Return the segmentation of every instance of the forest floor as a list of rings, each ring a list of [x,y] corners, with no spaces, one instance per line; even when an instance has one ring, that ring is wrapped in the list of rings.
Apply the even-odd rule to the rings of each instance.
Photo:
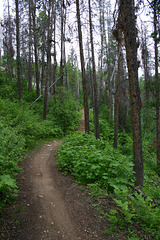
[[[55,161],[55,155],[57,148],[60,144],[61,140],[49,142],[42,146],[25,161],[22,163],[23,173],[18,176],[18,184],[19,190],[18,197],[14,203],[10,206],[5,207],[0,217],[0,239],[17,240],[83,240],[125,239],[128,239],[126,234],[117,230],[117,234],[114,233],[114,237],[105,235],[104,232],[107,228],[107,224],[93,206],[94,200],[89,194],[85,193],[81,190],[82,186],[77,185],[74,179],[70,176],[65,176],[58,171],[56,162]],[[84,131],[84,114],[80,124],[79,131]],[[106,203],[106,208],[111,208],[112,201],[108,199]]]

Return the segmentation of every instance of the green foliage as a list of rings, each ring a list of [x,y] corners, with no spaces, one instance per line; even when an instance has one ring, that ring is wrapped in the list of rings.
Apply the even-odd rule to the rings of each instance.
[[[97,197],[104,196],[104,192],[100,186],[99,186],[97,182],[93,183],[87,185],[87,190],[91,195],[93,197]]]
[[[22,87],[23,91],[21,103],[17,102],[16,98],[17,96],[17,81],[12,76],[8,76],[5,72],[0,71],[0,144],[0,199],[0,210],[4,204],[16,196],[17,191],[16,178],[17,174],[20,170],[17,163],[22,160],[26,152],[37,144],[38,140],[49,140],[61,137],[78,127],[81,115],[77,110],[77,106],[70,93],[65,91],[62,89],[57,89],[58,93],[56,94],[55,99],[49,102],[48,113],[48,119],[44,121],[42,118],[43,116],[43,97],[30,109],[29,108],[30,104],[37,98],[35,89],[28,93],[26,86],[26,80],[22,78]]]
[[[3,122],[8,126],[14,128],[19,135],[23,135],[25,139],[25,147],[30,147],[34,146],[37,140],[40,139],[52,138],[59,137],[63,135],[61,128],[52,121],[47,120],[43,121],[39,115],[34,113],[32,110],[30,110],[24,106],[21,106],[15,103],[8,100],[3,101],[5,100],[0,99],[0,107],[1,111],[0,111]]]
[[[93,183],[98,182],[99,186],[104,187],[113,193],[115,186],[122,188],[127,185],[129,186],[133,184],[133,163],[127,160],[128,159],[118,151],[113,150],[110,144],[101,140],[97,140],[93,135],[81,134],[83,133],[76,133],[67,137],[59,149],[58,153],[58,157],[57,161],[59,166],[59,169],[64,171],[64,173],[70,172],[76,179],[80,183],[86,184],[87,183]]]
[[[12,129],[11,127],[7,127],[1,123],[0,126],[0,143],[1,141],[0,148],[0,194],[1,198],[0,205],[0,210],[2,206],[3,207],[4,203],[14,197],[17,192],[17,187],[15,179],[16,175],[19,170],[18,163],[19,162],[21,158],[21,154],[25,151],[25,140],[23,136],[17,134],[16,130]]]
[[[111,145],[113,143],[114,133],[113,126],[103,117],[104,118],[99,118],[99,130],[100,136],[102,139],[110,141]],[[89,114],[90,126],[90,131],[93,132],[94,132],[94,125],[93,110],[90,110]]]
[[[57,154],[57,162],[60,170],[65,174],[69,173],[76,179],[78,183],[87,184],[87,191],[90,191],[91,196],[99,198],[107,192],[113,194],[116,205],[108,214],[99,209],[101,209],[101,202],[98,203],[98,210],[111,222],[111,229],[116,227],[117,224],[122,229],[130,227],[134,224],[140,225],[143,231],[147,232],[154,239],[159,239],[160,235],[159,229],[160,221],[160,209],[158,204],[151,203],[149,199],[153,199],[158,202],[160,198],[160,190],[159,183],[160,179],[155,174],[155,170],[153,167],[149,172],[149,167],[147,167],[147,162],[152,156],[150,152],[145,149],[144,159],[145,165],[145,175],[144,188],[143,190],[147,197],[145,198],[140,194],[136,193],[131,187],[134,183],[133,168],[133,164],[131,160],[132,156],[129,146],[132,146],[132,139],[124,132],[120,133],[119,138],[120,150],[114,150],[108,141],[102,140],[96,140],[94,136],[76,132],[72,135],[66,137],[59,148]],[[135,239],[139,239],[136,236],[135,234]],[[125,153],[125,155],[121,153]]]
[[[123,132],[119,132],[118,137],[118,149],[121,150],[122,154],[127,155],[131,157],[133,160],[133,142],[131,137],[124,131]]]
[[[117,205],[117,209],[112,209],[108,217],[111,223],[115,223],[121,226],[121,227],[125,227],[127,223],[131,225],[130,226],[134,223],[140,225],[143,230],[152,236],[152,239],[159,239],[160,235],[160,228],[159,230],[160,222],[160,209],[158,205],[152,202],[151,201],[152,193],[148,194],[146,198],[140,194],[134,191],[134,192],[130,189],[126,187],[125,189],[120,189],[117,187],[115,187],[114,193],[116,197],[114,199]],[[154,192],[155,190],[159,192],[159,186],[158,188],[153,190]],[[151,186],[149,189],[151,190]]]
[[[53,121],[53,123],[57,125],[58,127],[62,129],[63,134],[65,135],[74,130],[78,128],[78,125],[80,121],[81,116],[80,112],[77,111],[78,107],[78,102],[75,102],[72,97],[70,92],[65,90],[64,88],[59,88],[58,87],[56,96],[49,104],[49,110],[47,118],[48,120]]]
[[[0,96],[5,99],[7,99],[14,100],[12,99],[16,98],[16,84],[17,84],[14,78],[13,81],[10,76],[9,76],[5,73],[1,71],[1,67],[0,69]]]

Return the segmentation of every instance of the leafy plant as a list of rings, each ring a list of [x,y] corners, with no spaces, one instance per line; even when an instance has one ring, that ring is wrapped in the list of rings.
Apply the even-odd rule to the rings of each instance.
[[[146,199],[140,194],[136,193],[131,187],[134,183],[133,162],[130,160],[132,156],[122,154],[123,150],[114,150],[108,141],[100,140],[96,140],[95,136],[77,132],[65,138],[58,150],[57,155],[57,162],[60,170],[65,174],[69,173],[76,179],[78,183],[87,184],[87,191],[90,191],[91,196],[99,198],[104,192],[113,195],[116,206],[108,214],[103,212],[101,209],[101,202],[98,202],[98,209],[110,222],[112,227],[116,228],[116,224],[125,229],[133,224],[139,224],[144,231],[151,235],[153,239],[159,239],[160,211],[159,205],[151,204],[150,199],[154,197],[155,200],[159,201],[160,197],[159,184],[159,178],[153,175],[155,174],[154,169],[150,172],[145,172],[144,191],[147,195]],[[123,133],[121,136],[121,146],[125,145],[130,138]],[[134,239],[137,239],[136,234]]]
[[[58,153],[58,157],[57,161],[59,165],[59,169],[65,172],[65,173],[70,172],[76,179],[80,183],[93,183],[97,182],[99,185],[104,187],[110,191],[113,192],[115,186],[119,186],[119,188],[124,188],[122,187],[128,185],[133,185],[133,163],[128,161],[126,157],[124,156],[118,151],[113,150],[109,143],[101,140],[97,140],[93,135],[89,135],[81,133],[76,133],[71,136],[67,137],[59,149]]]

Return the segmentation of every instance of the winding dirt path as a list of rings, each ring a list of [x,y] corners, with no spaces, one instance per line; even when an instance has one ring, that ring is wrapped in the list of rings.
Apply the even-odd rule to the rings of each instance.
[[[26,161],[23,164],[24,173],[20,176],[19,187],[20,190],[16,208],[20,213],[18,220],[16,225],[12,226],[12,229],[7,230],[8,239],[13,240],[59,240],[95,240],[95,239],[99,240],[110,239],[103,234],[106,225],[101,221],[101,218],[97,216],[95,211],[92,206],[92,200],[83,194],[80,188],[70,176],[64,176],[57,170],[57,166],[55,162],[55,153],[61,142],[60,140],[46,143]],[[84,131],[84,116],[83,113],[79,131]]]

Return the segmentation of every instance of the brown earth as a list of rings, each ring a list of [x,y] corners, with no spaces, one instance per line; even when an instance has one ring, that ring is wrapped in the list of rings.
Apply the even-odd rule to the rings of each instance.
[[[3,215],[0,218],[0,239],[19,240],[94,240],[117,239],[128,239],[123,232],[119,232],[117,228],[117,234],[108,236],[103,233],[107,228],[107,223],[104,222],[100,214],[99,215],[93,206],[95,200],[88,194],[82,192],[81,190],[82,186],[77,185],[74,179],[69,176],[65,176],[58,171],[56,162],[55,161],[55,155],[57,148],[60,144],[62,140],[58,140],[47,143],[42,146],[24,162],[22,164],[23,174],[18,177],[19,192],[18,197],[15,203],[11,206],[6,206],[3,211]],[[84,131],[84,114],[82,111],[82,119],[80,124],[79,131]],[[109,198],[105,202],[105,208],[110,209],[113,202]]]
[[[101,221],[101,218],[98,218],[90,200],[80,189],[80,188],[70,176],[65,176],[57,170],[57,165],[55,161],[55,153],[62,140],[58,140],[51,142],[45,144],[32,155],[22,164],[23,174],[19,176],[18,184],[19,186],[19,191],[18,198],[15,204],[11,207],[7,206],[4,210],[0,222],[1,225],[0,230],[1,232],[0,239],[19,240],[59,240],[63,239],[65,240],[100,239],[107,239],[103,232],[105,229],[105,223]],[[82,111],[82,119],[80,124],[79,131],[84,131],[84,114]],[[12,213],[11,219],[9,218]]]

